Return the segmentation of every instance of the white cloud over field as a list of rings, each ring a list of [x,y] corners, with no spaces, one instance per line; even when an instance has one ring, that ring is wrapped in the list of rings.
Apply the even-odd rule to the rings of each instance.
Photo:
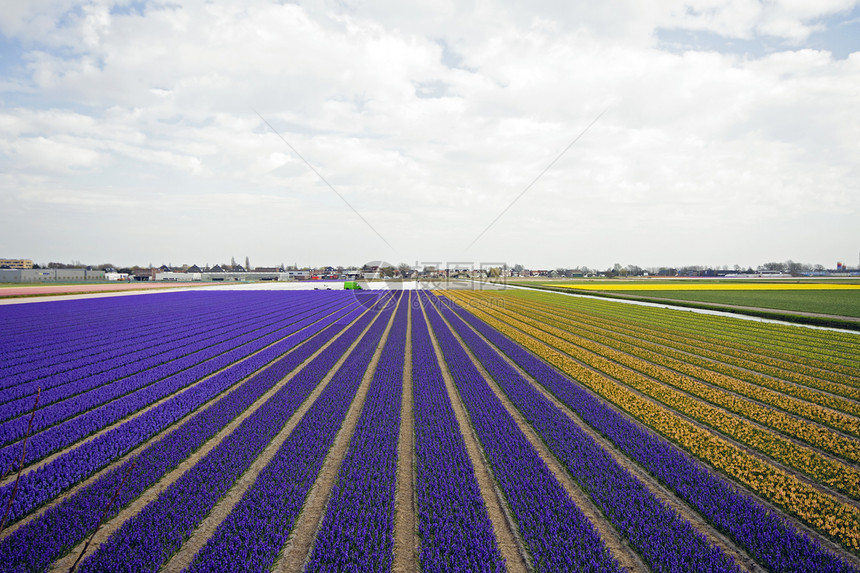
[[[216,263],[249,256],[253,265],[359,264],[367,260],[520,262],[532,267],[690,264],[745,265],[790,259],[833,266],[838,259],[856,265],[860,240],[860,2],[852,0],[714,0],[481,2],[343,0],[335,2],[93,2],[6,0],[0,22],[0,256],[115,264]],[[603,115],[471,248],[467,246],[603,111]],[[301,158],[307,161],[374,229],[341,200]]]

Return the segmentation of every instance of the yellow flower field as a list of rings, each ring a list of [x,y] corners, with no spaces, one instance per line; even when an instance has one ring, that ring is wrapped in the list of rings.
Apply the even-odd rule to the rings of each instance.
[[[623,282],[603,281],[596,282],[568,284],[562,283],[552,283],[552,286],[582,290],[639,291],[696,291],[707,290],[730,291],[757,291],[778,290],[783,291],[806,290],[860,290],[860,285],[851,284],[801,283],[754,283],[744,282],[732,283],[728,282],[710,283],[697,283],[668,281],[654,282]]]
[[[522,298],[531,298],[531,293],[483,293],[446,291],[446,295],[467,308],[477,316],[566,373],[604,399],[609,401],[693,455],[813,527],[827,534],[852,551],[860,551],[860,509],[794,475],[792,468],[850,497],[858,495],[858,474],[851,468],[780,436],[778,431],[751,424],[742,418],[693,397],[697,394],[783,430],[798,431],[804,422],[734,393],[742,390],[779,403],[781,393],[771,389],[757,388],[717,373],[706,374],[698,360],[690,360],[688,373],[708,378],[710,383],[733,388],[731,393],[698,382],[679,373],[679,357],[657,364],[621,352],[636,349],[622,343],[613,348],[611,339],[604,339],[598,344],[581,338],[573,325],[549,319],[544,311],[524,306]],[[822,426],[809,426],[817,429],[811,440],[832,451],[839,450],[851,457],[851,441]],[[769,457],[751,454],[722,435],[728,436]],[[657,359],[653,351],[639,355]],[[808,404],[809,414],[821,407]],[[677,391],[681,386],[692,395]],[[543,300],[548,308],[554,305]]]

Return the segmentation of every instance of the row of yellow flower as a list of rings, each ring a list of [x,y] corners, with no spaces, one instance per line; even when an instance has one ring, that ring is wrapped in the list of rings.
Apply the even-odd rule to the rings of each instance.
[[[860,400],[860,379],[856,380],[852,377],[837,373],[818,370],[801,364],[778,360],[767,357],[754,357],[747,353],[737,350],[716,349],[703,342],[696,346],[686,345],[682,342],[673,342],[672,346],[686,352],[693,352],[714,362],[715,366],[725,365],[740,373],[732,375],[741,376],[748,372],[756,384],[768,385],[770,380],[777,379],[778,386],[771,386],[782,392],[793,393],[805,399],[818,402],[820,394],[814,391],[807,391],[792,384],[787,384],[779,380],[787,380],[805,387],[852,399],[849,401],[835,402],[829,405],[843,410],[847,404],[851,412],[860,412],[860,405],[854,401]],[[653,341],[653,337],[642,333],[643,337]]]
[[[844,546],[854,551],[860,551],[860,510],[839,500],[766,461],[752,455],[709,430],[698,426],[661,405],[641,396],[624,385],[581,364],[573,358],[541,341],[552,338],[545,333],[521,323],[516,323],[517,328],[510,326],[512,320],[493,308],[482,305],[471,309],[475,314],[522,345],[579,381],[605,399],[619,407],[708,464],[743,484],[762,497],[778,505],[804,522],[831,536]],[[466,305],[477,294],[448,291],[447,295]]]
[[[604,301],[589,301],[581,306],[603,316],[611,316],[630,322],[661,328],[669,327],[685,334],[706,333],[725,342],[739,341],[755,347],[770,348],[786,357],[804,356],[825,364],[827,368],[835,370],[842,374],[856,377],[860,356],[855,335],[788,327],[766,323],[686,313],[668,313],[660,309],[626,305],[622,312],[616,309],[608,311],[594,304],[608,304]]]
[[[798,283],[728,283],[724,282],[704,283],[672,282],[622,282],[608,281],[602,282],[572,283],[574,284],[555,283],[553,286],[561,288],[590,291],[743,291],[781,291],[860,290],[860,285],[839,283],[833,284],[814,283],[810,284]]]
[[[643,393],[696,420],[718,430],[740,442],[808,475],[815,480],[855,499],[860,499],[860,472],[852,467],[725,411],[723,407],[765,425],[791,429],[795,433],[804,430],[803,422],[792,418],[783,413],[754,403],[609,347],[592,342],[519,313],[513,313],[509,305],[499,312],[509,320],[528,325],[544,336],[544,340],[587,365],[613,377]],[[840,448],[835,439],[821,445],[827,449]],[[824,439],[840,437],[827,431]],[[856,450],[844,452],[856,456]],[[702,400],[723,406],[718,407]]]
[[[783,369],[769,367],[759,362],[724,354],[703,347],[706,343],[695,346],[652,334],[653,330],[627,325],[623,323],[597,320],[583,314],[538,300],[532,301],[527,299],[520,302],[523,306],[556,318],[565,324],[566,329],[575,328],[579,331],[584,330],[608,337],[613,340],[628,341],[636,345],[651,349],[663,355],[677,359],[684,363],[693,362],[710,370],[791,396],[856,416],[860,414],[860,389],[839,383],[819,379],[809,375],[796,373]],[[823,418],[815,418],[823,423],[860,436],[860,421],[852,419],[846,424],[829,422],[826,412]],[[774,404],[805,417],[804,406],[798,406],[801,410]],[[788,383],[780,378],[789,379],[796,384]],[[753,370],[764,370],[765,374]]]
[[[761,351],[772,352],[794,363],[799,362],[806,363],[807,356],[815,365],[850,377],[859,384],[860,351],[856,335],[787,327],[755,322],[686,313],[668,313],[661,309],[646,307],[614,304],[604,301],[580,298],[562,297],[542,292],[521,290],[511,294],[519,298],[554,297],[556,306],[569,307],[573,306],[596,317],[607,317],[652,328],[657,328],[695,337],[705,333],[712,339],[719,339],[722,344],[752,346]]]
[[[536,291],[517,291],[517,298],[526,303],[537,304],[551,307],[553,311],[599,328],[606,328],[644,338],[660,344],[666,344],[716,360],[759,372],[829,392],[860,400],[860,376],[856,376],[857,369],[828,370],[826,363],[774,351],[769,353],[757,345],[755,352],[749,352],[750,344],[744,345],[731,341],[718,341],[697,333],[673,334],[667,326],[659,330],[653,325],[631,324],[625,316],[618,316],[618,320],[606,322],[582,310],[575,310],[568,304],[559,304],[558,297],[548,298],[546,294]]]
[[[569,332],[576,332],[585,337],[646,359],[650,361],[788,411],[794,414],[860,437],[860,402],[821,392],[717,361],[670,348],[665,345],[650,342],[651,337],[644,333],[638,336],[621,332],[624,328],[611,329],[605,321],[601,326],[590,325],[587,321],[569,319],[564,311],[538,303],[530,304],[513,303],[512,308],[523,309],[540,320]],[[847,390],[853,390],[833,383],[828,384]],[[859,400],[860,390],[854,389]]]
[[[687,363],[608,338],[618,350],[634,354],[655,364],[694,376],[697,380],[674,376],[659,368],[648,367],[643,368],[641,363],[622,355],[618,362],[711,402],[803,441],[813,446],[852,461],[860,462],[860,441],[836,433],[817,424],[797,419],[770,408],[700,384],[698,379],[784,408],[794,410],[797,414],[821,421],[825,416],[810,415],[809,411],[816,408],[824,413],[840,416],[843,427],[847,433],[857,434],[860,430],[860,420],[836,412],[828,411],[792,398],[709,371],[694,364]],[[598,347],[591,346],[590,350],[605,355],[611,354],[611,350],[605,351]],[[558,321],[541,317],[542,322],[558,325]],[[589,336],[593,340],[606,343],[607,339],[597,336]],[[566,338],[578,345],[580,341]],[[694,357],[686,357],[692,361]]]
[[[578,298],[574,301],[576,306],[600,316],[610,316],[651,326],[667,326],[688,333],[705,332],[710,335],[728,341],[740,340],[777,349],[782,353],[794,356],[799,353],[811,356],[830,364],[840,364],[846,373],[856,373],[860,355],[855,334],[851,334],[793,327],[752,321],[741,321],[731,318],[691,313],[668,313],[661,309],[639,306],[625,305],[620,309],[618,304],[602,300]],[[517,291],[516,296],[530,296],[536,291]],[[572,297],[563,297],[570,304],[574,304]]]

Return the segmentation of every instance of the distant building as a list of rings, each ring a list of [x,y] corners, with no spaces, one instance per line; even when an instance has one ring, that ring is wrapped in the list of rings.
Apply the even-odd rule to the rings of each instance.
[[[310,271],[306,270],[287,270],[284,274],[287,280],[302,280],[309,279],[311,275]]]
[[[182,272],[164,272],[155,274],[152,280],[161,281],[193,281],[216,282],[241,282],[264,281],[285,281],[296,277],[292,277],[286,272],[282,272],[274,268],[268,270],[264,268],[259,267],[253,271],[248,271],[240,266],[234,268],[242,270],[225,270],[219,265],[207,270],[201,270],[195,265]],[[306,270],[297,272],[307,274]]]
[[[171,271],[169,272],[161,272],[155,275],[155,277],[151,280],[160,281],[177,281],[181,282],[192,281],[201,281],[201,273],[197,272],[185,272]]]
[[[32,260],[26,259],[0,259],[0,268],[13,269],[33,269],[33,264]]]
[[[105,280],[105,272],[101,270],[79,269],[0,269],[0,282],[7,283],[57,282],[100,281]]]
[[[146,281],[155,280],[156,273],[158,269],[136,269],[132,271],[130,278],[136,281]]]

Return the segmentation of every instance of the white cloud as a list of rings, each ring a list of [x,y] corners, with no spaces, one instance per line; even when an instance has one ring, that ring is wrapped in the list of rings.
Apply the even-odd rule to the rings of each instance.
[[[792,43],[802,42],[813,32],[826,29],[820,20],[841,13],[847,13],[858,4],[856,0],[826,0],[818,2],[810,2],[803,0],[679,0],[670,3],[671,7],[667,13],[668,17],[656,23],[660,27],[711,32],[725,37],[749,39],[759,34],[776,37]]]
[[[91,169],[106,163],[107,158],[96,151],[81,145],[77,141],[64,138],[48,138],[39,136],[19,138],[12,142],[0,142],[0,149],[14,161],[18,169],[63,173],[78,169]]]
[[[6,0],[0,14],[0,30],[5,36],[29,39],[43,38],[49,41],[51,37],[50,33],[54,31],[60,17],[77,4],[74,0]]]
[[[835,214],[856,213],[860,204],[856,159],[860,154],[855,118],[860,112],[860,56],[835,61],[827,52],[792,47],[757,59],[710,51],[665,52],[655,45],[655,29],[671,27],[740,38],[770,35],[792,43],[802,42],[822,17],[850,10],[854,2],[703,1],[576,3],[545,1],[534,4],[395,2],[280,4],[260,1],[220,4],[201,2],[149,3],[143,11],[112,10],[111,2],[14,4],[0,16],[0,32],[20,43],[27,75],[3,84],[16,103],[0,110],[0,198],[18,201],[32,213],[50,213],[60,199],[115,220],[132,202],[140,212],[181,226],[182,231],[149,244],[157,250],[184,244],[205,258],[200,241],[216,221],[225,225],[216,248],[262,236],[247,248],[253,260],[278,262],[285,249],[343,264],[373,258],[509,258],[546,265],[568,256],[569,241],[592,245],[594,259],[614,256],[626,247],[645,264],[669,263],[643,245],[657,246],[680,258],[718,252],[721,228],[747,238],[726,240],[728,262],[747,264],[778,258],[764,242],[758,254],[750,251],[767,228],[791,245],[788,221],[828,230]],[[464,248],[603,108],[609,111],[472,250]],[[399,251],[393,254],[255,114],[256,109]],[[21,231],[18,248],[47,254],[58,239]],[[819,257],[860,236],[848,229],[820,242]],[[80,239],[96,258],[104,243]],[[320,241],[302,238],[316,229],[327,229]]]

